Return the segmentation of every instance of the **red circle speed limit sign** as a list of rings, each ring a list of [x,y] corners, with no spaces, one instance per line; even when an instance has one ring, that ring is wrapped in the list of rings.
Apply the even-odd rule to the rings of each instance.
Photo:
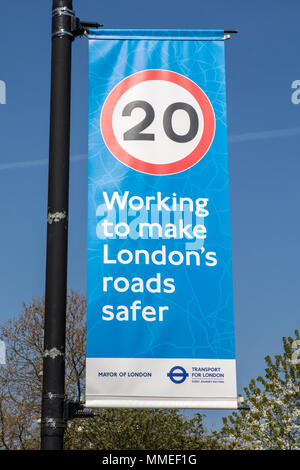
[[[215,131],[215,118],[212,106],[208,98],[198,85],[183,75],[167,70],[145,70],[127,77],[119,83],[109,94],[103,106],[101,117],[101,130],[105,143],[112,154],[120,161],[127,166],[141,172],[156,175],[167,175],[184,171],[197,163],[207,152],[213,140]]]

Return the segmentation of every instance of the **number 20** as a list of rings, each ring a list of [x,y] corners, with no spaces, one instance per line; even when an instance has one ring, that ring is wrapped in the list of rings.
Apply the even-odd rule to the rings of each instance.
[[[197,134],[199,127],[199,119],[196,111],[190,104],[182,102],[177,102],[168,106],[165,111],[163,117],[163,127],[166,134],[173,141],[180,143],[185,143],[191,141]],[[143,133],[143,131],[151,125],[155,118],[155,112],[150,103],[142,100],[129,102],[123,109],[122,116],[131,116],[133,109],[140,108],[145,111],[145,116],[143,120],[123,134],[123,139],[126,141],[138,140],[137,141],[155,141],[155,134],[151,133]],[[189,115],[190,125],[188,132],[184,135],[178,134],[174,131],[172,123],[173,113],[178,110],[183,110]]]

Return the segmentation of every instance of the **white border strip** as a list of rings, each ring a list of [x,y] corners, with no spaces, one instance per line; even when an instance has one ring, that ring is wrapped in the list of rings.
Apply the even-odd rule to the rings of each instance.
[[[87,395],[85,406],[88,408],[166,408],[209,409],[238,409],[238,401],[237,397],[227,398],[210,398],[190,399],[154,398],[150,399],[145,397],[128,398],[124,397],[115,398],[109,397],[101,397],[94,395]]]

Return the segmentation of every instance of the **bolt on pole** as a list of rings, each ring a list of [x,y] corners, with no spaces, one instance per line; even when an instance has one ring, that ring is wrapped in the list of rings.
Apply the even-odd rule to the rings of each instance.
[[[52,48],[51,81],[50,130],[48,192],[47,244],[46,267],[45,313],[43,367],[42,407],[41,426],[41,450],[62,450],[65,425],[64,414],[65,390],[65,351],[66,317],[67,272],[68,228],[69,170],[70,124],[71,55],[73,37],[72,26],[75,16],[73,10],[72,0],[53,0],[52,13]]]

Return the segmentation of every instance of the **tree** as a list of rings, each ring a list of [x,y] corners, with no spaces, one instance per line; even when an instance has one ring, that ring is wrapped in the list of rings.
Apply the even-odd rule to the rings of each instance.
[[[6,366],[0,366],[0,449],[38,449],[40,445],[40,415],[42,383],[43,332],[44,322],[44,299],[35,299],[28,305],[23,304],[23,310],[20,316],[0,327],[0,337],[4,340],[7,350]],[[69,421],[65,437],[65,449],[72,449],[194,449],[219,448],[216,438],[209,436],[203,426],[203,416],[197,415],[188,418],[176,410],[107,409],[97,411],[95,418]],[[73,291],[68,295],[67,310],[66,351],[66,393],[69,399],[75,401],[83,401],[85,388],[85,331],[86,301],[84,297]]]
[[[226,441],[230,449],[239,449],[271,450],[278,449],[283,450],[300,449],[300,365],[295,353],[295,347],[300,344],[298,331],[296,330],[294,339],[290,337],[283,337],[283,354],[275,356],[273,360],[268,355],[265,359],[266,366],[264,378],[260,376],[255,380],[251,380],[249,386],[244,389],[246,397],[244,408],[250,407],[234,413],[228,418],[223,418],[223,426],[220,437]]]
[[[83,450],[87,449],[98,450],[160,450],[164,449],[173,450],[216,449],[220,448],[216,438],[207,435],[203,422],[203,416],[199,414],[189,418],[181,414],[178,410],[146,409],[105,409],[99,411],[97,417],[81,422],[72,422],[66,433],[66,448]]]
[[[39,426],[41,401],[44,315],[44,299],[35,299],[28,305],[23,304],[23,311],[17,319],[10,320],[4,325],[0,327],[0,336],[5,342],[7,351],[6,366],[0,366],[0,448],[9,449],[32,449],[39,448],[40,431]],[[85,355],[85,326],[86,304],[85,298],[73,291],[68,295],[67,312],[66,353],[66,392],[69,398],[78,401],[83,398],[84,390]]]

